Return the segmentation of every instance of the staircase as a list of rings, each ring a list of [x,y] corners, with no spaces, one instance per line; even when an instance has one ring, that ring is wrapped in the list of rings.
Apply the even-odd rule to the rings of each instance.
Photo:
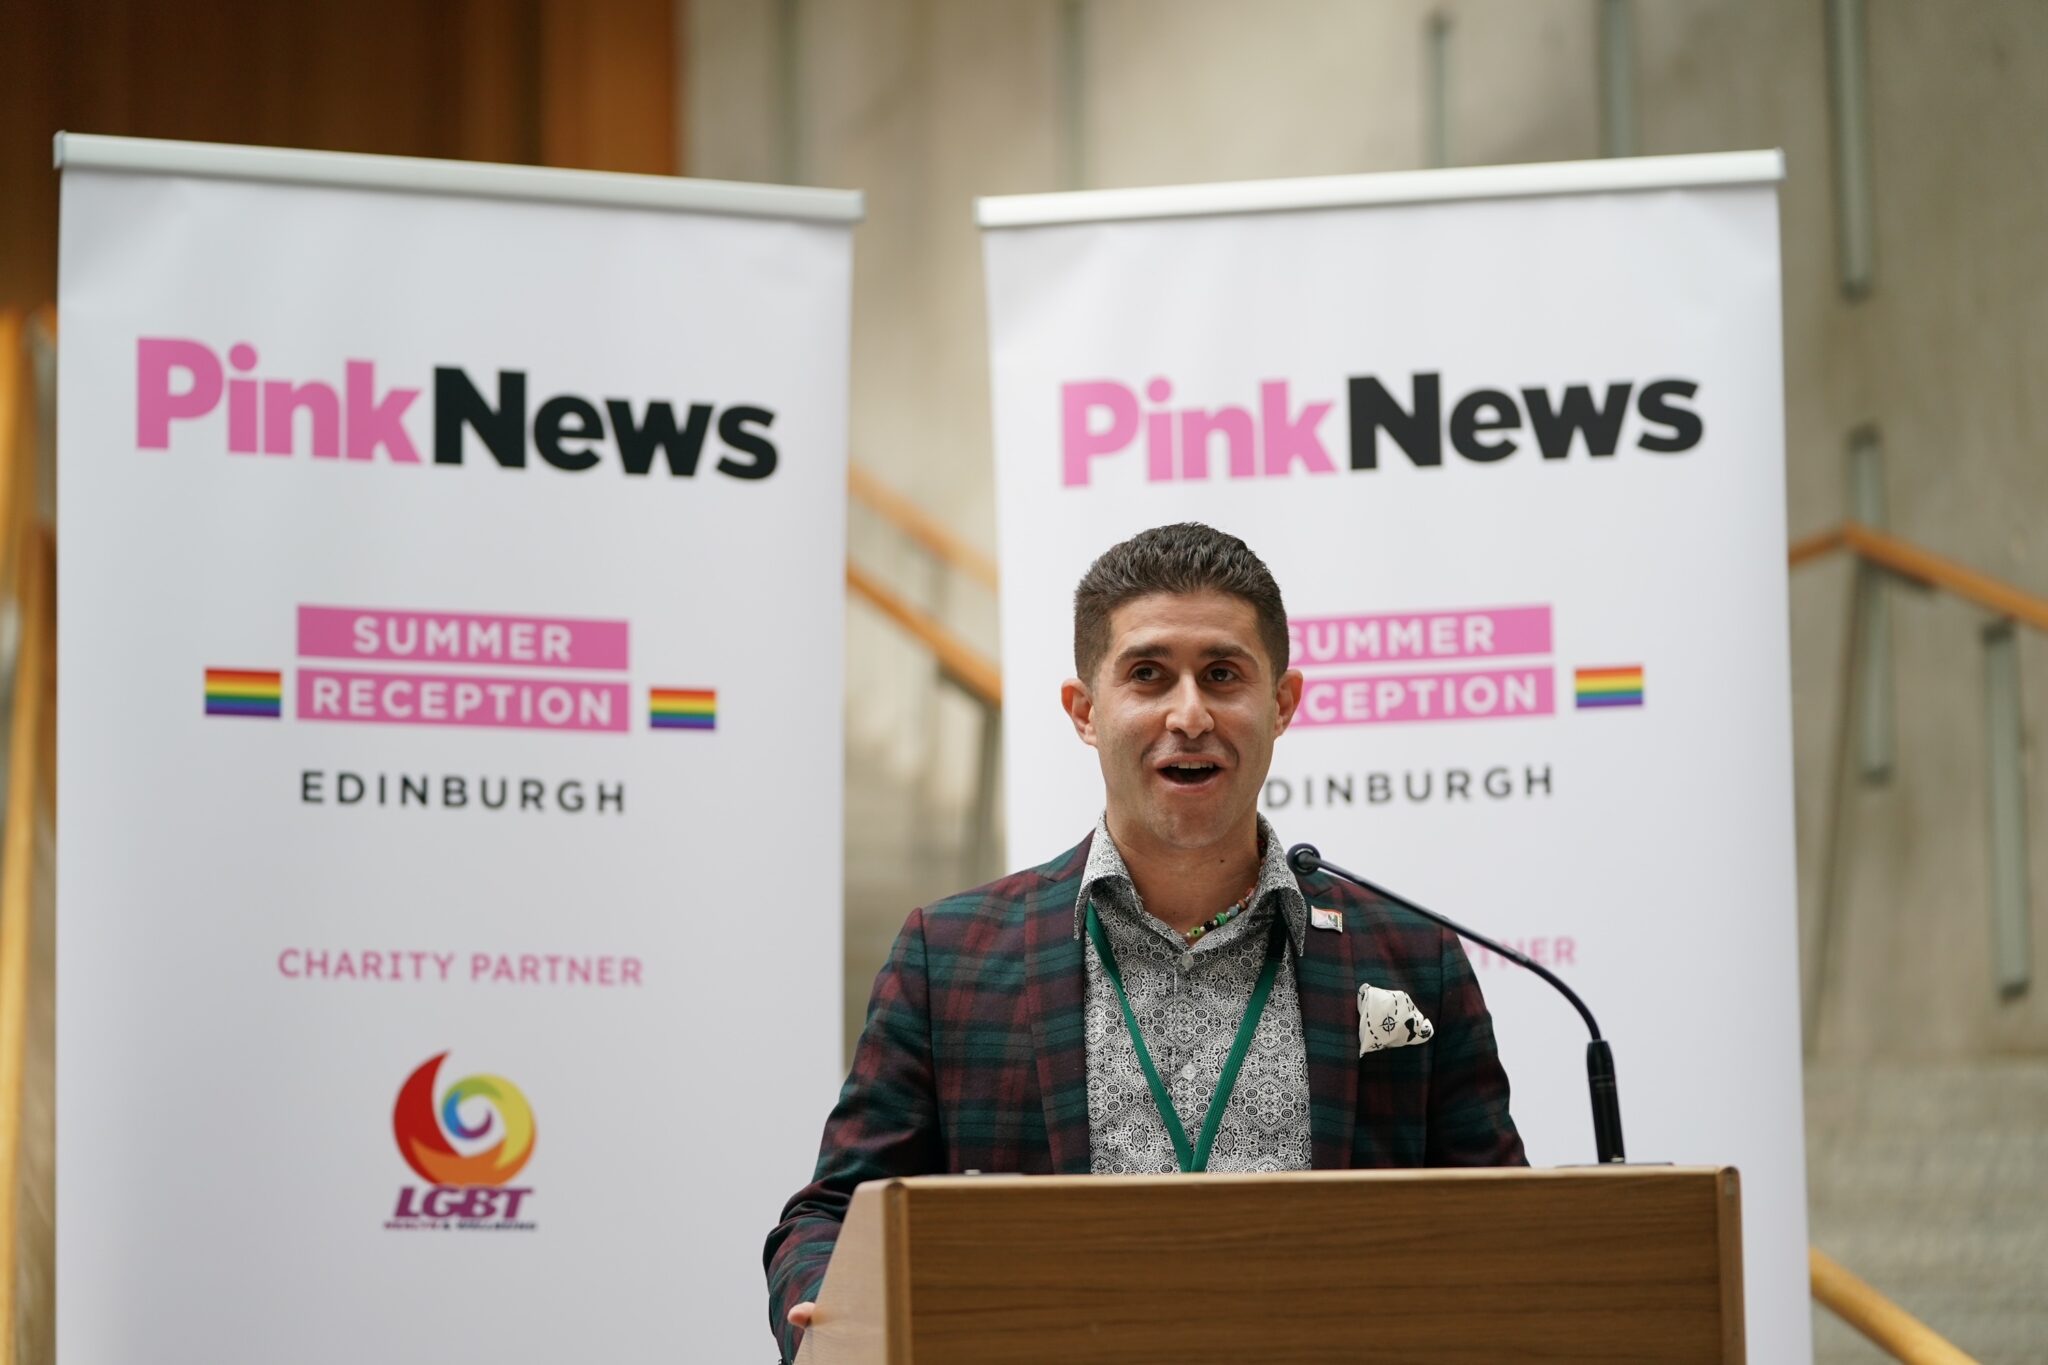
[[[1946,1063],[1807,1063],[1806,1098],[1810,1241],[1985,1364],[2048,1361],[2048,1060],[2013,1059]],[[1889,1359],[1830,1313],[1815,1307],[1815,1346],[1818,1365],[1882,1362]]]

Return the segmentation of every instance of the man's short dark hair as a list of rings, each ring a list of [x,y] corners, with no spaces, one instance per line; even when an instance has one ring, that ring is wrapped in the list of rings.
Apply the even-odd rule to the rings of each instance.
[[[1091,680],[1111,645],[1111,614],[1119,607],[1139,598],[1162,593],[1179,595],[1211,592],[1239,598],[1254,607],[1261,640],[1273,665],[1275,679],[1287,668],[1290,654],[1286,614],[1280,591],[1267,566],[1240,539],[1200,523],[1186,522],[1151,528],[1105,551],[1091,565],[1076,587],[1074,603],[1074,642],[1076,670],[1083,680]]]

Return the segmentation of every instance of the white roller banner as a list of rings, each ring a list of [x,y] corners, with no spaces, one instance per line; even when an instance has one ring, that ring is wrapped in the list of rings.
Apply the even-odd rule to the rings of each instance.
[[[1809,1359],[1786,584],[1776,153],[1741,154],[984,200],[1001,552],[1009,853],[1020,866],[1047,858],[1083,835],[1100,802],[1100,771],[1059,708],[1058,687],[1072,669],[1070,588],[1099,551],[1145,526],[1194,518],[1242,536],[1276,572],[1306,686],[1294,727],[1279,741],[1262,804],[1284,839],[1315,841],[1329,858],[1519,947],[1575,984],[1614,1043],[1628,1152],[1638,1162],[1732,1163],[1742,1169],[1750,1342],[1758,1359]],[[1532,1162],[1565,1165],[1594,1159],[1581,1019],[1547,984],[1475,948]]]
[[[61,144],[58,1341],[64,1361],[742,1361],[770,1351],[759,1256],[783,1198],[805,1178],[840,1062],[843,538],[852,194],[77,137]]]

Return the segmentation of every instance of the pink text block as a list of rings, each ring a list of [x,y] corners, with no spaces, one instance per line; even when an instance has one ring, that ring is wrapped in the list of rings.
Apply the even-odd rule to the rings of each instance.
[[[1545,654],[1552,650],[1552,623],[1550,606],[1515,607],[1304,618],[1289,621],[1290,651],[1293,665],[1358,664],[1461,658]]]
[[[596,670],[626,670],[629,662],[627,621],[314,606],[298,607],[298,653],[303,657],[409,661],[415,663],[489,665]]]
[[[1549,715],[1554,711],[1553,671],[1547,666],[1462,672],[1419,672],[1307,679],[1294,720],[1295,725],[1317,726],[1483,719]]]
[[[629,689],[625,683],[521,677],[381,672],[370,673],[326,668],[301,668],[296,681],[297,720],[313,721],[618,732],[628,731]]]

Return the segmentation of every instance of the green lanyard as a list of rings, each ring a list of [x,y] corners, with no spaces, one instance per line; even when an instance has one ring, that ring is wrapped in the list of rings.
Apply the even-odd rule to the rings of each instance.
[[[1205,1172],[1210,1153],[1235,1083],[1275,983],[1284,953],[1284,940],[1280,916],[1276,912],[1263,969],[1242,1018],[1210,1104],[1197,1144],[1192,1149],[1171,1097],[1156,1068],[1131,1005],[1115,957],[1091,899],[1087,912],[1086,929],[1115,991],[1125,1023],[1153,1099],[1170,1138],[1182,1173]]]

